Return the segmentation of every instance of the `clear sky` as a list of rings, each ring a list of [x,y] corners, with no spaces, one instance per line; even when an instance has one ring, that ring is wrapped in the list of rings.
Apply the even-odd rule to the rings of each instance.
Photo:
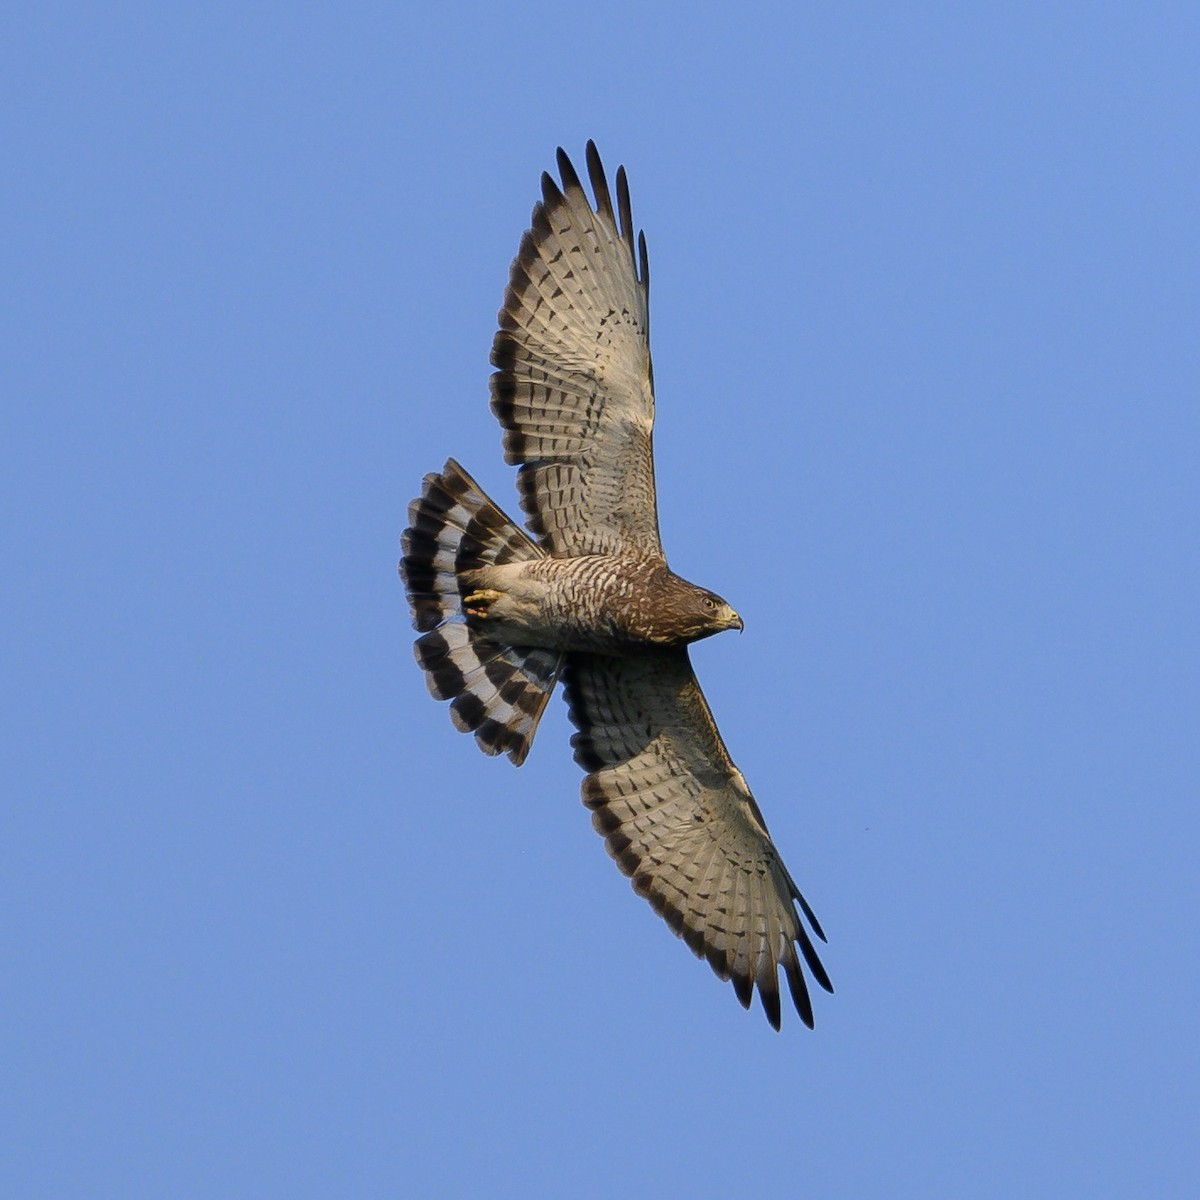
[[[1200,11],[1195,4],[480,5],[349,3],[25,5],[7,13],[0,41],[3,559],[0,1072],[4,1197],[1065,1197],[1197,1195],[1200,476]],[[720,726],[831,941],[824,957],[838,992],[815,995],[817,1028],[770,1031],[635,898],[590,827],[557,699],[523,769],[483,757],[424,691],[395,565],[406,506],[424,475],[453,454],[511,511],[517,498],[487,403],[488,351],[509,263],[559,143],[580,160],[587,137],[630,173],[635,219],[650,241],[662,536],[674,568],[730,598],[747,623],[693,653]]]

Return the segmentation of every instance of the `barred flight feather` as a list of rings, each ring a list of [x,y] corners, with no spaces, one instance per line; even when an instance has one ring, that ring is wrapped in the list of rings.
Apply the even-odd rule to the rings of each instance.
[[[619,227],[598,153],[589,142],[588,173],[597,202],[594,209],[567,155],[558,156],[562,186],[544,175],[542,196],[513,264],[493,346],[492,409],[504,428],[505,460],[520,466],[519,488],[529,530],[554,554],[661,552],[657,521],[651,442],[654,405],[649,343],[648,268],[643,242],[635,251],[627,183],[622,169],[617,176]]]
[[[779,971],[782,967],[797,1014],[810,1027],[814,1018],[796,947],[820,987],[833,990],[802,920],[823,940],[823,934],[771,843],[758,809],[724,747],[684,650],[663,650],[627,657],[571,656],[564,675],[571,718],[579,731],[573,739],[577,759],[588,772],[581,795],[619,868],[697,956],[705,958],[719,978],[731,980],[738,1000],[747,1007],[756,989],[768,1020],[777,1029],[781,1023]]]
[[[426,475],[422,495],[409,506],[409,528],[403,533],[401,566],[416,629],[422,633],[413,650],[433,697],[451,701],[451,720],[460,731],[473,733],[481,749],[489,755],[504,753],[518,766],[527,756],[539,721],[558,678],[563,655],[553,650],[512,647],[489,641],[466,624],[461,574],[482,566],[542,558],[545,553],[498,508],[455,460],[449,460],[441,473]]]

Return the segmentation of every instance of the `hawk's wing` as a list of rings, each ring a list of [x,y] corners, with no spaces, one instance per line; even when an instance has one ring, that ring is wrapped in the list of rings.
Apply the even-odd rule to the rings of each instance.
[[[595,145],[589,141],[586,161],[597,205],[593,208],[566,153],[558,151],[562,188],[546,173],[542,178],[543,201],[536,205],[512,268],[492,352],[492,408],[505,429],[506,461],[521,466],[518,483],[528,524],[551,554],[562,556],[596,553],[660,553],[651,440],[655,406],[648,336],[648,264],[644,236],[639,234],[636,258],[627,182],[622,167],[616,177],[618,220]]]
[[[627,657],[571,655],[564,675],[571,716],[579,731],[573,738],[577,761],[590,772],[583,784],[583,796],[611,854],[632,883],[697,955],[705,957],[720,978],[731,979],[740,1002],[748,1008],[755,985],[771,1025],[780,1028],[779,966],[783,966],[795,1007],[805,1024],[813,1026],[812,1008],[797,954],[797,947],[817,983],[833,991],[804,923],[823,941],[823,932],[778,855],[743,776],[731,762],[683,648]]]

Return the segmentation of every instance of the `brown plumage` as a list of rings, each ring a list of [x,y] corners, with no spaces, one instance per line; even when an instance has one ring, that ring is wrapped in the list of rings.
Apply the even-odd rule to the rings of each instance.
[[[449,700],[456,727],[473,732],[482,749],[522,763],[559,674],[565,681],[576,759],[587,772],[582,794],[611,855],[669,925],[748,1005],[756,988],[771,1025],[780,1028],[780,967],[800,1018],[811,1027],[814,1017],[801,961],[821,987],[833,991],[808,932],[823,940],[821,928],[780,859],[752,794],[727,753],[690,664],[686,644],[743,623],[725,600],[669,571],[659,538],[652,452],[654,389],[648,338],[648,263],[644,235],[635,240],[624,168],[616,175],[616,208],[595,146],[587,144],[587,169],[596,202],[590,202],[568,157],[558,150],[561,186],[548,175],[512,268],[493,348],[492,409],[504,428],[505,460],[518,466],[518,494],[535,542],[513,524],[454,460],[426,480],[422,495],[410,507],[401,568],[419,636],[415,652],[434,696]]]

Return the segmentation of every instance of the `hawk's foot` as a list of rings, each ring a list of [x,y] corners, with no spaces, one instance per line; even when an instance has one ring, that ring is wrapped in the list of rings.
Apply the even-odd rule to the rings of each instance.
[[[469,616],[479,618],[486,618],[491,604],[502,597],[502,593],[494,589],[488,588],[482,588],[472,592],[463,598],[464,609]]]

